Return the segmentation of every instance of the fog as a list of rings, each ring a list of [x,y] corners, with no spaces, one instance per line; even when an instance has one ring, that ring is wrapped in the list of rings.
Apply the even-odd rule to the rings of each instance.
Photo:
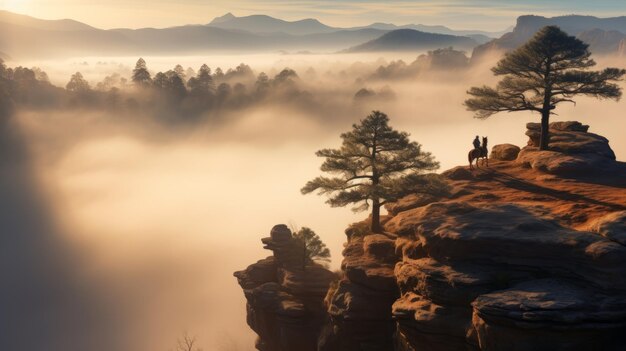
[[[252,350],[255,336],[245,324],[245,299],[232,273],[270,254],[262,249],[260,240],[278,222],[313,228],[330,247],[333,268],[339,268],[346,225],[365,218],[367,213],[353,213],[347,208],[329,208],[321,197],[301,195],[299,189],[319,173],[320,160],[314,154],[317,149],[340,146],[339,134],[376,108],[390,115],[392,127],[407,131],[442,163],[441,171],[467,163],[466,156],[475,135],[489,136],[490,144],[510,143],[525,146],[525,123],[539,121],[539,116],[525,113],[503,114],[479,121],[462,107],[468,87],[496,82],[489,69],[492,62],[457,70],[423,70],[409,79],[373,79],[376,69],[401,58],[409,65],[416,57],[387,56],[325,55],[271,55],[205,58],[187,57],[145,59],[151,71],[167,70],[178,64],[196,69],[204,61],[211,67],[233,68],[243,60],[259,74],[262,70],[272,77],[287,66],[299,73],[298,89],[307,92],[306,99],[273,97],[241,107],[219,110],[193,123],[162,122],[141,109],[112,111],[105,108],[20,108],[3,126],[2,183],[2,228],[12,234],[3,238],[1,247],[9,254],[1,274],[16,284],[15,296],[2,296],[2,307],[14,299],[22,301],[0,319],[13,334],[6,337],[6,345],[30,345],[33,350],[45,345],[50,350],[171,350],[184,332],[195,335],[204,350]],[[626,141],[623,137],[626,103],[579,98],[577,106],[561,104],[552,120],[578,120],[591,126],[591,131],[607,137],[620,160],[626,160]],[[116,72],[128,77],[137,58],[82,58],[69,61],[19,63],[44,68],[53,83],[64,86],[72,72],[80,70],[91,85]],[[356,92],[364,88],[380,94],[354,100]],[[600,65],[625,65],[623,61],[600,59]],[[20,323],[10,326],[11,317],[21,315]],[[19,309],[34,302],[30,309]]]
[[[409,62],[425,52],[410,52],[342,54],[294,53],[286,52],[282,53],[232,54],[218,54],[207,56],[167,56],[162,55],[152,56],[148,55],[143,57],[148,63],[151,71],[164,71],[172,68],[177,64],[196,69],[205,62],[212,68],[220,67],[225,70],[243,62],[254,66],[255,70],[274,74],[285,67],[289,67],[303,73],[307,69],[311,67],[321,73],[329,71],[339,72],[338,67],[345,69],[355,64],[376,67],[387,62],[401,59]],[[64,86],[73,72],[80,71],[91,82],[101,81],[107,75],[117,72],[129,77],[138,57],[134,56],[114,56],[98,57],[88,56],[46,60],[48,59],[15,61],[7,60],[8,64],[29,67],[36,66],[41,68],[47,72],[52,82],[60,86]]]

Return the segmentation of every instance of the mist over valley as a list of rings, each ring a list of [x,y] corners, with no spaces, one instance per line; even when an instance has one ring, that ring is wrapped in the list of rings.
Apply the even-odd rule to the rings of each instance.
[[[538,115],[528,111],[476,120],[464,105],[469,87],[497,84],[491,69],[505,53],[521,45],[545,25],[555,24],[589,44],[598,68],[626,66],[626,18],[522,16],[508,33],[443,26],[376,23],[368,26],[334,27],[313,19],[286,21],[263,15],[237,17],[229,13],[202,24],[167,28],[99,29],[75,20],[42,20],[0,10],[0,88],[0,170],[2,247],[0,275],[7,287],[0,295],[0,349],[65,351],[80,350],[173,350],[184,333],[194,336],[200,349],[221,351],[251,350],[257,335],[246,326],[246,302],[232,273],[268,255],[260,241],[276,223],[312,228],[331,250],[330,270],[340,270],[347,224],[362,221],[368,214],[326,206],[320,197],[302,196],[300,189],[317,173],[322,162],[315,151],[340,146],[340,135],[375,110],[385,111],[393,127],[406,132],[440,163],[439,173],[459,165],[465,166],[473,137],[488,135],[491,145],[508,143],[523,146],[527,144],[526,123],[538,121]],[[626,103],[581,97],[573,104],[562,104],[553,120],[574,120],[591,125],[591,131],[607,138],[619,161],[626,161],[623,121]]]

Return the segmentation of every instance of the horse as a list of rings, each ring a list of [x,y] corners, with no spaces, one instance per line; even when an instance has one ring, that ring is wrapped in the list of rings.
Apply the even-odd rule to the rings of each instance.
[[[479,168],[478,161],[478,159],[482,158],[483,160],[483,165],[484,165],[486,161],[487,168],[489,166],[488,161],[488,150],[487,145],[488,141],[487,137],[483,137],[482,140],[482,144],[480,148],[476,149],[472,149],[468,154],[468,159],[470,167],[470,170],[473,170],[473,166],[472,164],[475,159],[476,161],[476,167]]]

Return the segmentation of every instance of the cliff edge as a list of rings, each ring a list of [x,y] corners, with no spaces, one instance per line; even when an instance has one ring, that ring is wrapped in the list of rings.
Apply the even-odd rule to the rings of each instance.
[[[388,216],[383,219],[385,234],[369,234],[366,223],[358,223],[349,228],[342,267],[343,277],[329,289],[326,298],[327,318],[315,342],[318,350],[374,350],[431,351],[480,350],[490,351],[565,350],[624,350],[622,336],[626,331],[626,166],[616,160],[607,139],[588,131],[589,127],[576,122],[557,122],[550,125],[551,145],[549,152],[537,149],[538,126],[532,123],[527,125],[528,145],[523,148],[508,144],[494,146],[489,166],[480,164],[480,169],[471,171],[465,166],[444,172],[452,191],[444,197],[412,195],[387,206]]]
[[[294,239],[287,225],[276,225],[272,229],[269,237],[261,239],[265,248],[272,251],[273,255],[261,260],[234,274],[243,290],[247,301],[247,323],[258,335],[255,347],[261,351],[317,350],[317,341],[322,327],[327,318],[326,309],[323,302],[332,281],[336,280],[336,275],[322,266],[311,262],[303,266],[303,255],[301,243]]]

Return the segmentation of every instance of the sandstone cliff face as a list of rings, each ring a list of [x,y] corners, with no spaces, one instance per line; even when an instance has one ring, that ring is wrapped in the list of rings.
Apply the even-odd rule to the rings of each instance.
[[[344,275],[329,291],[326,300],[328,318],[316,341],[319,351],[352,350],[451,351],[461,350],[512,351],[520,350],[624,350],[623,336],[626,331],[626,166],[617,160],[606,139],[588,132],[588,128],[575,121],[551,124],[552,143],[550,151],[537,151],[538,129],[533,123],[528,125],[529,145],[520,150],[512,145],[497,146],[490,167],[473,171],[460,167],[444,172],[452,189],[447,197],[412,195],[386,207],[389,214],[383,221],[385,234],[372,234],[362,229],[364,222],[349,229],[342,267]]]
[[[293,240],[291,232],[285,225],[278,225],[273,228],[269,237],[262,240],[266,248],[273,251],[274,255],[253,264],[244,270],[233,273],[244,291],[247,302],[247,323],[258,335],[256,348],[261,351],[271,351],[316,350],[318,337],[323,324],[326,320],[326,310],[323,301],[331,282],[337,278],[334,274],[320,265],[310,264],[303,269],[302,250],[297,241]]]
[[[320,339],[320,351],[351,350],[393,350],[393,337],[395,329],[395,323],[392,317],[391,306],[398,297],[398,291],[394,274],[394,266],[397,260],[395,253],[395,239],[385,235],[375,234],[366,236],[352,235],[343,252],[344,258],[342,265],[344,276],[339,282],[335,291],[329,291],[327,299],[330,318],[329,323]]]
[[[626,248],[623,241],[626,234],[626,172],[603,137],[588,132],[588,128],[575,121],[551,124],[551,151],[537,151],[539,131],[537,124],[528,124],[529,145],[522,149],[516,160],[491,163],[491,167],[470,174],[464,167],[445,172],[453,189],[452,196],[425,203],[406,198],[393,206],[392,210],[402,207],[385,225],[385,230],[397,234],[396,246],[402,257],[394,270],[401,296],[393,305],[393,314],[398,323],[397,338],[406,350],[624,350],[620,337],[626,330]],[[505,148],[515,153],[512,146],[496,146],[496,158],[502,160]]]

